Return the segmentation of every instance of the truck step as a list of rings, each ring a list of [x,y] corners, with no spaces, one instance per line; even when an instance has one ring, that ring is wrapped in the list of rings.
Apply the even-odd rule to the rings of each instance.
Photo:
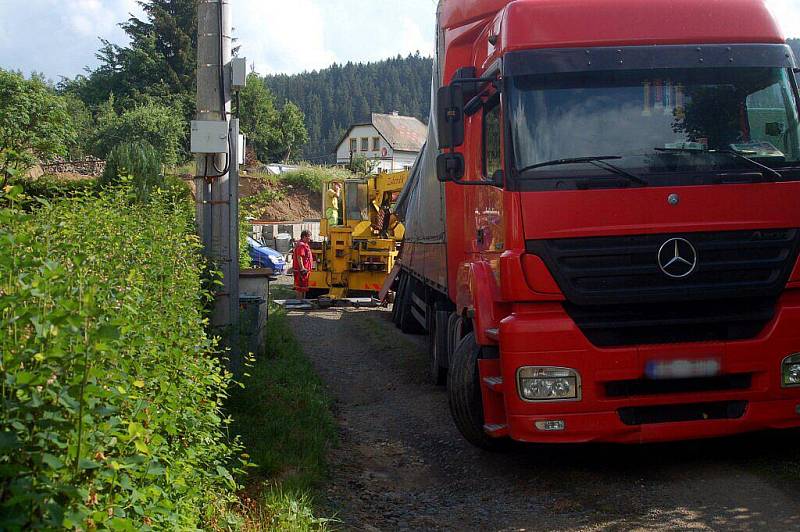
[[[499,393],[503,393],[503,378],[499,376],[494,376],[492,377],[484,377],[483,381],[487,388],[491,390]]]
[[[507,424],[488,424],[483,427],[485,432],[489,435],[493,437],[504,437],[509,435],[509,430]]]

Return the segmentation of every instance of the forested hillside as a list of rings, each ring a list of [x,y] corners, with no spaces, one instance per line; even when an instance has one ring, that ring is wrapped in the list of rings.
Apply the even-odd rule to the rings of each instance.
[[[349,125],[367,120],[371,112],[389,113],[396,110],[405,115],[415,116],[427,123],[430,106],[430,89],[432,62],[430,58],[416,54],[404,58],[398,57],[374,63],[334,65],[327,69],[294,75],[274,75],[265,77],[265,82],[280,104],[287,100],[295,103],[303,110],[309,138],[303,152],[303,157],[315,163],[332,161],[335,145]]]

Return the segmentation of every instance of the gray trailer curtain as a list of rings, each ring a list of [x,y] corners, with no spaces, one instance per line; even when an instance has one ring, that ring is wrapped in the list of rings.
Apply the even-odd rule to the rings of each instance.
[[[443,30],[438,27],[443,2],[440,2],[437,12],[436,51],[433,66],[431,89],[431,114],[429,120],[427,141],[410,173],[409,178],[397,202],[396,214],[406,227],[405,240],[409,242],[422,243],[443,243],[446,239],[444,185],[438,181],[436,174],[436,159],[439,153],[438,145],[437,108],[437,92],[443,81],[444,39]]]

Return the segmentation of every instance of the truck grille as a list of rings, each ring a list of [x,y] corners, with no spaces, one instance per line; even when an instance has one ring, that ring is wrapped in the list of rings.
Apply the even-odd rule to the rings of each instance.
[[[747,401],[726,401],[723,402],[698,403],[640,407],[628,407],[619,409],[618,414],[623,424],[631,426],[673,422],[700,421],[722,419],[738,419],[743,416],[748,405]]]
[[[670,234],[527,241],[527,251],[542,257],[566,298],[565,309],[592,343],[601,346],[747,339],[755,337],[773,317],[778,297],[784,288],[797,259],[800,233],[796,228],[767,230],[683,234]],[[697,267],[691,274],[681,279],[669,277],[660,269],[658,255],[662,245],[674,238],[686,239],[696,249]]]
[[[721,391],[746,390],[751,387],[752,375],[742,373],[713,377],[658,380],[642,379],[619,381],[610,381],[605,384],[606,396],[612,398],[646,396],[663,394],[686,393],[715,392]]]
[[[741,299],[708,301],[670,302],[649,304],[596,306],[581,306],[565,303],[564,308],[590,342],[600,347],[688,342],[734,341],[754,338],[774,316],[777,298],[749,298]]]

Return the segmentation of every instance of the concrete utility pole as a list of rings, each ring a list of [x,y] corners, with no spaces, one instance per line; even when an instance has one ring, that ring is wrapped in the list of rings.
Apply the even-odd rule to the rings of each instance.
[[[238,181],[237,151],[238,145],[238,120],[230,121],[232,92],[231,82],[232,28],[231,0],[198,0],[197,121],[225,121],[229,123],[227,153],[197,154],[196,162],[197,223],[206,254],[222,272],[224,286],[218,288],[211,325],[226,341],[225,347],[232,348],[231,358],[235,367],[238,353],[239,297]]]

